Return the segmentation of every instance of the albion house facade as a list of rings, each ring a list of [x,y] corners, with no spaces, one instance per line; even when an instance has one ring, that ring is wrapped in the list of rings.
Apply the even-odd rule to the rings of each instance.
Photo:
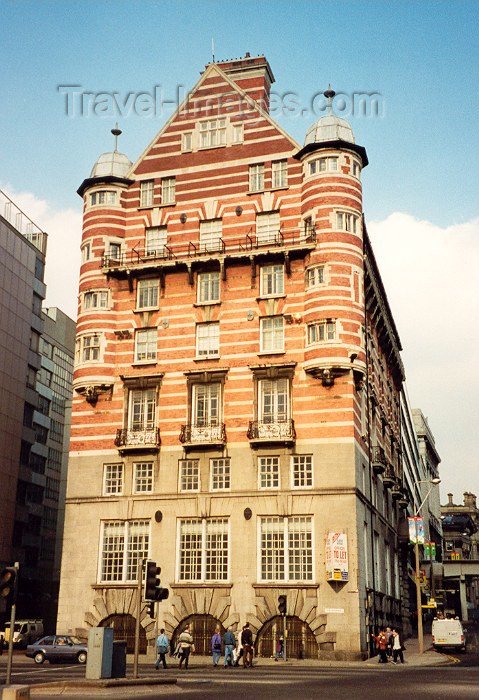
[[[93,625],[112,625],[128,635],[135,612],[134,589],[138,560],[149,557],[157,561],[171,596],[159,606],[158,622],[174,635],[192,621],[197,650],[208,650],[208,636],[216,624],[239,626],[249,621],[256,635],[257,653],[269,655],[281,630],[277,607],[278,595],[287,595],[290,654],[351,657],[366,653],[372,624],[401,624],[398,526],[406,505],[400,455],[400,390],[404,379],[399,340],[366,231],[362,208],[361,170],[368,164],[365,149],[355,143],[350,124],[329,114],[312,126],[302,148],[268,116],[269,90],[273,75],[264,56],[208,64],[187,104],[178,110],[135,163],[116,151],[102,155],[78,191],[85,199],[71,442],[58,628],[82,633]],[[153,642],[156,628],[145,607],[141,612],[142,649]]]

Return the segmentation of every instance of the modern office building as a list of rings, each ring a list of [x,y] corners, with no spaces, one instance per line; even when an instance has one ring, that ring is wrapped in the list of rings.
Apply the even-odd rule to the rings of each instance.
[[[265,57],[246,57],[207,65],[195,88],[134,164],[117,150],[101,155],[79,189],[84,208],[71,441],[58,625],[62,630],[84,634],[93,625],[110,625],[131,644],[136,612],[135,589],[140,561],[150,557],[162,567],[161,580],[171,595],[158,609],[157,620],[174,638],[187,622],[192,623],[197,651],[206,651],[215,624],[239,626],[249,621],[256,635],[256,653],[270,655],[282,628],[277,597],[286,595],[289,654],[354,659],[365,654],[375,624],[402,624],[398,528],[406,505],[401,458],[401,389],[404,378],[400,342],[363,218],[361,174],[368,161],[365,149],[356,143],[350,124],[329,112],[312,125],[300,146],[267,113],[273,73]],[[155,625],[141,605],[141,649],[154,641]],[[331,104],[334,92],[324,93]]]

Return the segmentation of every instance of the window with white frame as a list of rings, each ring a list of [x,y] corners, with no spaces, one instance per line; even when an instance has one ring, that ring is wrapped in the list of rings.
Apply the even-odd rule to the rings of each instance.
[[[214,425],[218,425],[221,421],[221,383],[212,383],[210,384],[193,384],[192,389],[192,424],[200,427]]]
[[[157,279],[147,279],[145,280],[139,280],[137,284],[137,309],[149,309],[158,308],[159,292],[159,284]]]
[[[269,380],[260,380],[258,384],[259,397],[258,402],[259,421],[269,424],[284,422],[289,419],[289,400],[290,382],[289,378],[284,377],[279,379]]]
[[[255,192],[264,190],[264,163],[258,163],[249,166],[249,192]]]
[[[352,165],[352,172],[353,176],[359,178],[360,176],[361,171],[361,167],[358,162],[353,160]]]
[[[259,525],[260,530],[259,557],[260,562],[259,573],[260,581],[282,581],[286,582],[301,581],[313,581],[312,516],[296,516],[294,517],[261,517]]]
[[[140,207],[152,207],[154,202],[154,180],[145,180],[140,183]]]
[[[226,144],[226,118],[221,119],[217,119],[201,122],[199,126],[200,140],[200,148],[211,148],[224,145]]]
[[[288,183],[288,172],[287,161],[285,158],[284,160],[272,161],[272,187],[277,188],[286,187]]]
[[[135,362],[151,362],[156,360],[157,352],[157,331],[156,327],[151,329],[147,329],[137,330],[135,333]]]
[[[184,152],[188,152],[192,151],[192,132],[188,132],[183,134],[182,135],[182,151]]]
[[[230,462],[230,458],[214,458],[210,460],[211,490],[229,490],[231,482]]]
[[[117,495],[121,495],[123,492],[123,463],[118,463],[114,464],[104,464],[103,493],[104,496]]]
[[[88,261],[93,257],[92,254],[92,250],[91,245],[90,243],[86,243],[81,246],[81,262],[84,263]]]
[[[87,334],[80,337],[80,362],[97,362],[100,358],[100,336],[97,334]]]
[[[273,264],[269,265],[265,265],[261,267],[260,286],[260,292],[261,296],[275,296],[284,294],[284,266],[281,264]]]
[[[103,309],[108,308],[108,304],[109,296],[108,290],[97,290],[93,291],[85,292],[83,296],[83,306],[84,310]]]
[[[279,456],[263,456],[258,458],[258,480],[259,488],[264,489],[279,489],[280,461]]]
[[[131,521],[107,521],[102,523],[99,574],[100,582],[132,583],[137,581],[139,564],[143,559],[147,559],[149,554],[149,538],[150,524],[148,520],[135,520]]]
[[[215,251],[220,250],[222,235],[222,218],[217,218],[215,219],[206,220],[200,222],[200,247],[202,252]]]
[[[117,261],[121,260],[122,245],[121,242],[113,241],[109,241],[107,251],[108,249],[108,256],[109,260],[113,260]]]
[[[307,287],[310,288],[321,286],[325,283],[325,265],[321,265],[306,269],[306,277]]]
[[[199,459],[184,459],[179,461],[179,489],[181,492],[190,491],[198,491],[200,486],[199,477]]]
[[[130,390],[129,400],[128,428],[132,431],[148,431],[155,429],[156,407],[156,390],[152,389],[142,390],[140,389]]]
[[[307,325],[308,340],[308,344],[312,344],[327,341],[334,341],[336,338],[336,321],[334,320],[328,319],[309,324]]]
[[[173,175],[172,177],[161,178],[161,202],[163,205],[170,204],[175,204],[175,199],[176,179]]]
[[[196,356],[199,358],[219,357],[219,322],[214,322],[212,323],[203,323],[197,324],[196,331]]]
[[[244,125],[241,123],[233,123],[232,126],[232,144],[238,144],[243,143],[244,139]]]
[[[138,462],[133,464],[133,494],[151,493],[153,490],[153,462]]]
[[[333,172],[338,170],[338,157],[323,157],[314,160],[309,163],[309,170],[310,176],[321,172],[326,172],[328,171]]]
[[[315,232],[315,227],[314,225],[312,216],[308,216],[303,219],[304,234],[305,238],[307,239],[312,236]]]
[[[227,518],[209,518],[207,519],[185,519],[179,521],[178,581],[224,581],[228,580],[229,523]]]
[[[312,455],[293,455],[291,459],[292,479],[292,484],[293,488],[303,488],[312,487],[313,483],[313,459]]]
[[[256,214],[256,232],[257,242],[260,244],[271,243],[269,242],[278,243],[280,232],[280,216],[279,212],[272,212],[268,213]]]
[[[359,227],[358,224],[359,216],[355,214],[347,212],[336,212],[336,228],[339,230],[343,230],[354,233],[357,233]]]
[[[159,226],[157,227],[150,227],[145,229],[145,254],[152,257],[164,255],[167,242],[167,226]]]
[[[90,196],[90,203],[92,206],[99,205],[115,205],[117,202],[117,194],[115,191],[103,190],[94,192]]]
[[[260,352],[284,352],[284,320],[283,316],[273,316],[260,319]]]
[[[220,299],[220,273],[217,271],[198,273],[197,296],[197,303],[200,304],[217,303]]]

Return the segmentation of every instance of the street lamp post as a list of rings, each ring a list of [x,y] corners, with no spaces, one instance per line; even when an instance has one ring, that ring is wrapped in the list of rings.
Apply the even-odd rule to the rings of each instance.
[[[416,563],[415,568],[417,609],[418,629],[418,636],[419,652],[421,655],[424,651],[422,609],[421,590],[420,581],[419,549],[417,523],[416,519],[422,507],[427,500],[433,488],[441,482],[440,477],[435,477],[430,480],[420,481],[416,481],[415,484],[424,483],[430,483],[431,485],[427,493],[422,502],[416,510],[414,515],[415,529],[415,557]]]

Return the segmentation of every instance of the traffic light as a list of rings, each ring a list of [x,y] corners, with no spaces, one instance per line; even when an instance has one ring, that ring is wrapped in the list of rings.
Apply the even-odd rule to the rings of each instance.
[[[2,567],[0,575],[0,598],[5,600],[8,603],[14,603],[16,599],[17,587],[17,574],[18,572],[16,567]]]
[[[281,615],[286,615],[287,611],[287,599],[286,595],[280,595],[278,598],[278,610]]]
[[[148,560],[146,563],[145,572],[145,577],[143,599],[146,601],[150,601],[153,603],[159,601],[166,600],[169,596],[169,591],[167,588],[161,587],[161,582],[158,575],[161,573],[161,568],[157,566],[156,562]],[[150,613],[153,612],[153,615],[149,615],[154,618],[154,607],[150,605]]]

